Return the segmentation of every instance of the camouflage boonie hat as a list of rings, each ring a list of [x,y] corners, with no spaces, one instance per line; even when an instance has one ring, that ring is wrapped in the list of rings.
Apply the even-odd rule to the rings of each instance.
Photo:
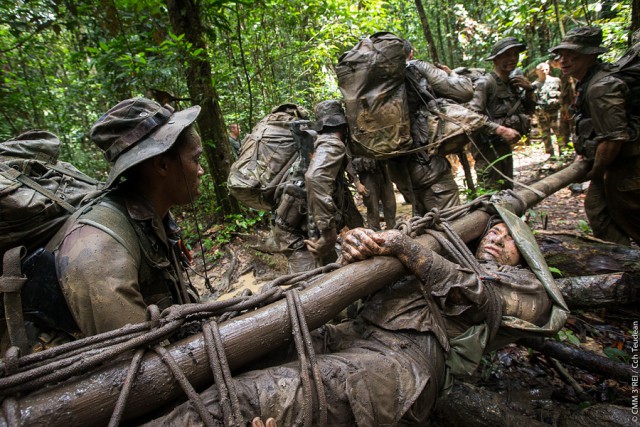
[[[522,43],[515,37],[507,37],[495,43],[492,48],[490,56],[485,59],[488,61],[490,61],[512,48],[518,48],[519,53],[527,50],[526,45]]]
[[[556,53],[560,50],[566,50],[575,51],[582,54],[599,54],[607,52],[608,48],[601,46],[603,37],[601,28],[593,26],[583,26],[568,31],[560,44],[550,49],[549,52]]]
[[[340,102],[336,100],[329,100],[318,103],[315,108],[316,120],[316,130],[321,132],[324,127],[333,127],[347,124],[345,114]]]
[[[123,100],[108,111],[93,126],[90,133],[91,140],[104,152],[105,157],[112,165],[107,181],[106,187],[112,186],[126,170],[148,159],[165,152],[175,143],[180,133],[198,117],[200,110],[200,106],[194,106],[176,113],[170,105],[162,106],[154,101],[142,97]]]

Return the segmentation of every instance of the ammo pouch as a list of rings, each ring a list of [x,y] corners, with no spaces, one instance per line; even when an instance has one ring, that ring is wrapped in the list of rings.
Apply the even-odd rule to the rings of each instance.
[[[575,143],[574,144],[576,153],[583,156],[586,160],[591,161],[595,160],[595,155],[598,143],[594,140],[593,123],[591,118],[579,118],[575,121],[577,122],[574,138]]]
[[[276,216],[275,223],[284,230],[292,232],[301,228],[302,223],[307,214],[306,192],[303,181],[295,181],[293,182],[288,182],[282,185],[282,191],[279,204],[276,210]]]

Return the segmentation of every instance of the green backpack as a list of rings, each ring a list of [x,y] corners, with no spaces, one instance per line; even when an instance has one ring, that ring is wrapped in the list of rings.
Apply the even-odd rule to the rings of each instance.
[[[299,158],[299,145],[294,138],[290,127],[294,122],[309,117],[305,109],[293,104],[283,104],[273,109],[271,113],[258,122],[251,132],[243,140],[240,153],[237,160],[232,164],[227,181],[227,186],[231,195],[248,207],[260,210],[272,210],[276,203],[276,190],[279,184],[287,178],[287,172]]]
[[[353,153],[382,159],[401,154],[412,148],[409,107],[406,94],[405,79],[406,56],[404,52],[404,40],[389,32],[379,32],[363,39],[352,49],[341,56],[336,67],[336,71],[339,88],[343,96],[350,135],[351,149]]]
[[[81,172],[69,163],[58,161],[60,141],[56,135],[46,131],[28,131],[12,139],[0,143],[0,255],[12,247],[25,246],[29,253],[45,244],[84,200],[101,189],[103,184]]]

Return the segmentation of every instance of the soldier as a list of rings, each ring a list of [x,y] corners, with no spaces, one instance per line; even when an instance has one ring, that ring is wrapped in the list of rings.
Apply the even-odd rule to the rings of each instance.
[[[551,130],[558,140],[559,149],[563,146],[559,139],[559,124],[558,117],[560,106],[560,79],[549,75],[550,67],[548,63],[542,62],[536,66],[537,79],[533,84],[536,90],[537,101],[536,112],[541,137],[544,143],[546,153],[555,158],[554,148],[551,136]]]
[[[479,244],[476,256],[487,273],[483,278],[427,249],[396,230],[379,233],[363,229],[352,230],[343,238],[342,253],[346,262],[354,262],[375,256],[392,256],[401,261],[413,275],[376,292],[366,301],[358,318],[314,331],[316,358],[323,379],[317,386],[323,388],[327,407],[327,425],[425,425],[438,395],[452,385],[452,375],[469,375],[479,365],[484,351],[506,344],[502,339],[512,340],[526,333],[518,328],[552,334],[564,324],[567,312],[561,296],[557,296],[558,305],[553,305],[548,295],[557,295],[555,287],[521,266],[522,256],[505,223],[499,222],[490,228]],[[281,425],[303,425],[305,413],[315,398],[304,394],[299,362],[291,362],[266,369],[250,371],[235,377],[233,382],[244,419],[250,419],[257,415],[273,417]],[[200,418],[191,403],[185,403],[149,425],[197,425]],[[221,398],[214,386],[201,395],[213,417],[222,423]],[[499,335],[500,318],[508,335]],[[313,420],[320,420],[319,412],[313,409]]]
[[[520,53],[526,50],[526,46],[518,41],[515,37],[507,37],[494,44],[490,55],[486,60],[493,61],[494,66],[492,71],[479,79],[476,84],[475,93],[469,105],[471,109],[487,116],[489,121],[497,125],[503,125],[513,129],[522,135],[528,135],[530,128],[530,121],[528,115],[533,114],[535,107],[535,98],[534,89],[530,82],[516,69]],[[476,173],[480,184],[487,189],[513,189],[513,155],[510,142],[499,136],[483,133],[472,151],[474,156]]]
[[[198,105],[176,113],[170,106],[163,107],[154,101],[142,97],[121,101],[101,117],[91,128],[91,138],[103,152],[112,166],[105,186],[111,189],[99,202],[79,211],[79,215],[72,216],[49,245],[54,250],[57,275],[65,298],[79,329],[79,335],[89,336],[147,320],[147,306],[153,304],[163,309],[173,304],[197,302],[197,292],[184,279],[183,251],[178,228],[170,212],[170,207],[192,203],[200,195],[199,184],[204,172],[199,162],[202,154],[201,140],[193,124],[201,110]]]
[[[337,234],[344,226],[354,228],[363,226],[362,217],[358,212],[348,187],[345,175],[348,160],[346,151],[347,123],[344,111],[339,101],[335,100],[329,100],[316,104],[316,127],[319,134],[314,144],[314,152],[308,169],[305,175],[305,185],[307,193],[307,205],[309,220],[313,222],[318,232],[318,236],[310,236],[305,242],[307,248],[322,265],[332,257],[337,239]]]
[[[295,165],[282,187],[280,200],[275,213],[275,225],[273,229],[273,239],[264,250],[271,252],[281,252],[287,257],[289,273],[308,271],[334,261],[338,257],[334,250],[339,231],[345,226],[352,228],[363,226],[362,217],[357,210],[351,194],[345,174],[348,163],[345,142],[347,135],[346,119],[339,101],[333,100],[319,103],[316,107],[316,125],[319,134],[315,140],[310,158],[308,167],[297,170],[299,165]],[[304,174],[304,178],[299,180],[292,177]]]
[[[235,159],[237,159],[239,155],[241,147],[239,139],[241,131],[239,124],[235,123],[229,125],[229,140],[232,151],[233,157]]]
[[[563,151],[569,147],[569,143],[572,142],[573,122],[571,107],[574,101],[575,95],[574,82],[573,84],[572,78],[564,74],[560,71],[560,100],[559,123],[559,131],[557,135],[557,140],[559,151]],[[549,62],[552,68],[560,70],[560,66],[558,59],[554,59]]]
[[[576,139],[574,143],[579,159],[586,159],[592,166],[586,177],[590,182],[585,201],[585,210],[595,237],[620,244],[629,245],[631,239],[640,244],[640,156],[640,139],[637,129],[640,124],[637,111],[632,111],[626,96],[630,89],[625,82],[610,72],[608,64],[600,63],[597,56],[609,50],[602,46],[602,31],[599,27],[585,26],[570,30],[559,44],[549,51],[558,55],[562,73],[577,80],[575,108]]]

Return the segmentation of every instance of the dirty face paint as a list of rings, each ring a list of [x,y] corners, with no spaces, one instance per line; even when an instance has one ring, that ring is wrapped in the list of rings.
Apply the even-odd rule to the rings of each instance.
[[[500,223],[489,229],[480,242],[475,256],[480,260],[489,261],[493,261],[499,264],[515,266],[520,263],[521,255],[507,227],[504,223]]]

